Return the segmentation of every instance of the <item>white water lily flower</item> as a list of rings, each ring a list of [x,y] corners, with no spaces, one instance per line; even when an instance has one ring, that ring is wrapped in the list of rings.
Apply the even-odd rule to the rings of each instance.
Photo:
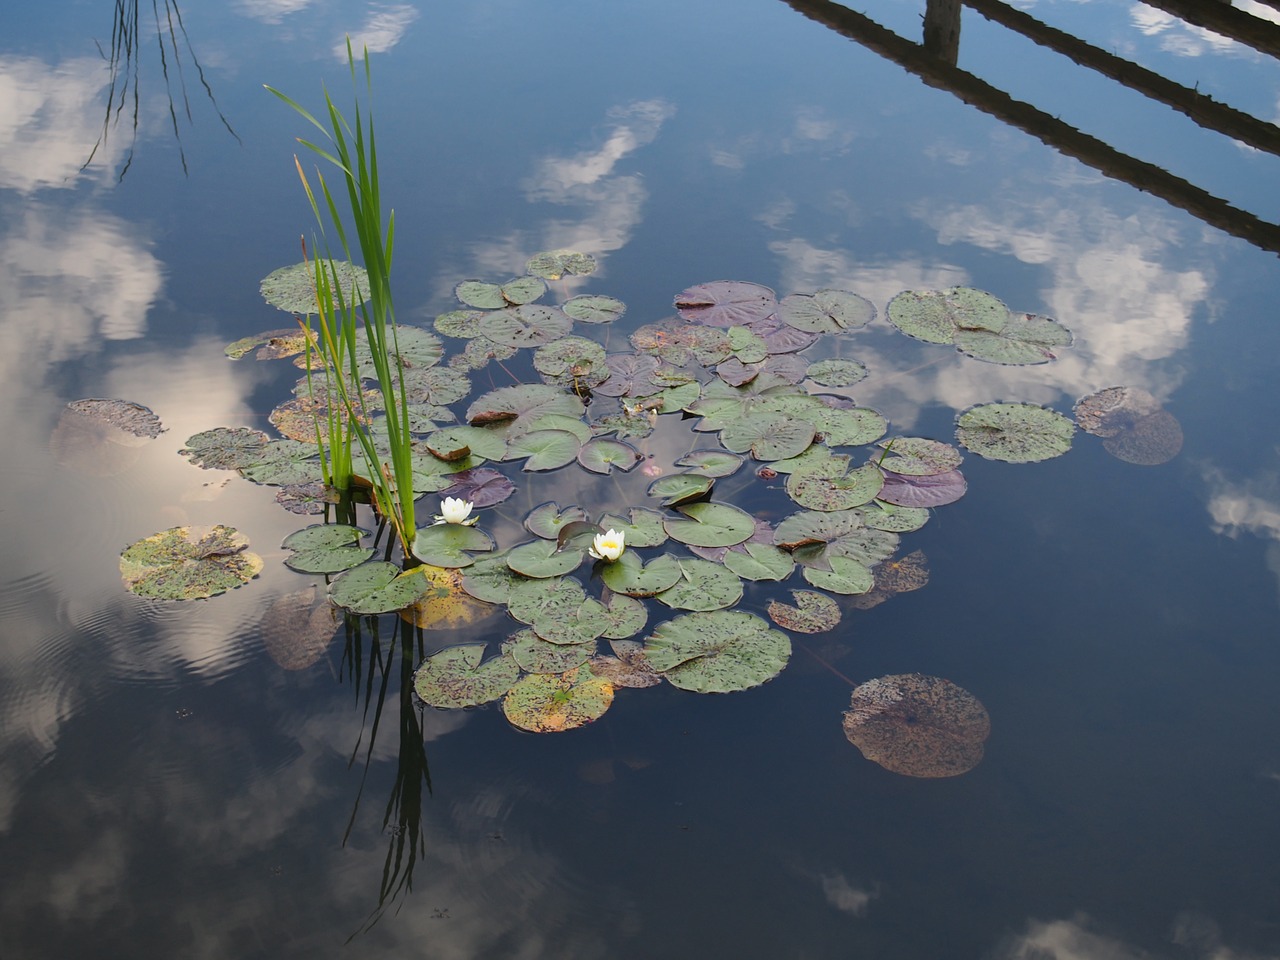
[[[478,522],[478,517],[467,520],[474,507],[474,503],[460,498],[447,497],[441,503],[442,514],[435,517],[436,524],[448,523],[468,525],[473,525]]]
[[[616,561],[623,553],[625,546],[625,540],[624,533],[610,529],[605,533],[595,534],[593,545],[589,550],[590,555],[598,560]]]

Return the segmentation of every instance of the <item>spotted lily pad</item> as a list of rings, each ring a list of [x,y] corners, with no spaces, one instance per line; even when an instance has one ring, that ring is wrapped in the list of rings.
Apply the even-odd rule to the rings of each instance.
[[[525,671],[536,674],[560,674],[585,664],[596,650],[595,644],[590,641],[571,644],[551,642],[540,637],[531,629],[526,628],[515,633],[502,642],[503,654],[509,656]]]
[[[646,641],[644,651],[649,663],[675,686],[695,692],[734,692],[757,686],[776,676],[787,665],[792,645],[787,635],[771,629],[759,617],[745,612],[720,610],[685,614],[657,626]]]
[[[358,545],[360,538],[369,532],[347,524],[317,524],[289,535],[281,545],[293,553],[284,561],[290,568],[306,573],[337,573],[359,565],[372,557],[376,551],[373,547],[363,548]]]
[[[861,594],[871,590],[874,584],[873,572],[858,561],[841,556],[829,556],[828,561],[829,569],[824,570],[811,566],[806,566],[803,570],[804,579],[814,586],[832,593],[851,595]]]
[[[682,578],[680,563],[674,557],[664,554],[644,564],[639,555],[628,550],[616,561],[598,563],[601,578],[612,591],[634,597],[650,597],[670,588]]]
[[[521,622],[532,625],[540,619],[563,614],[578,608],[587,597],[580,582],[570,576],[544,579],[523,579],[512,586],[507,599],[508,611],[510,615]]]
[[[610,682],[614,687],[643,688],[658,685],[663,681],[661,675],[656,673],[644,654],[642,643],[631,640],[615,640],[612,644],[614,656],[597,655],[590,658],[589,667],[592,673]]]
[[[603,604],[592,598],[586,598],[576,606],[544,611],[535,617],[532,626],[536,635],[552,644],[579,645],[591,642],[603,635],[610,625],[611,617]]]
[[[743,597],[742,581],[732,571],[721,565],[707,560],[692,558],[683,558],[678,561],[683,576],[670,588],[656,595],[656,599],[672,608],[690,611],[707,611],[718,610],[733,606]]]
[[[612,374],[607,365],[604,347],[594,341],[579,336],[566,336],[538,347],[534,354],[533,362],[535,368],[547,382],[564,385],[582,385],[594,387],[605,381]]]
[[[981,702],[971,693],[943,678],[917,674],[883,676],[863,683],[853,690],[850,709],[844,714],[843,726],[846,737],[869,759],[897,774],[931,778],[954,776],[967,772],[981,761],[991,722]]]
[[[205,469],[222,469],[235,470],[255,462],[271,439],[263,432],[246,427],[234,428],[218,427],[198,433],[188,438],[185,447],[178,453],[186,457],[195,465]]]
[[[479,328],[482,334],[495,342],[516,347],[532,347],[549,343],[569,333],[572,327],[572,320],[558,308],[528,304],[494,311],[481,318]]]
[[[580,727],[602,716],[613,701],[614,688],[608,681],[591,673],[586,667],[579,667],[560,674],[530,674],[522,678],[508,691],[503,700],[503,710],[509,722],[522,729],[537,733],[557,732]]]
[[[787,478],[786,487],[788,495],[797,503],[812,510],[823,511],[843,511],[866,504],[877,497],[884,483],[884,474],[873,464],[868,464],[842,475],[830,476],[814,471],[794,472]]]
[[[263,567],[262,557],[247,551],[248,538],[231,527],[218,525],[210,527],[175,527],[135,542],[122,551],[119,563],[121,574],[127,589],[140,596],[158,599],[183,600],[208,598],[239,586],[256,577]]]
[[[530,258],[525,267],[527,273],[549,280],[558,280],[567,276],[582,276],[591,274],[597,269],[597,263],[594,258],[587,254],[568,250],[554,250],[539,253]]]
[[[443,648],[425,660],[414,673],[414,689],[419,698],[429,705],[442,708],[458,708],[475,706],[495,700],[507,693],[520,677],[520,666],[509,656],[503,655],[483,661],[486,644],[472,643]]]
[[[622,640],[635,636],[644,628],[647,620],[647,608],[643,602],[628,596],[610,592],[604,605],[608,623],[602,636],[614,640]]]
[[[606,515],[601,518],[599,525],[604,530],[612,529],[623,533],[628,547],[655,547],[665,542],[668,538],[664,525],[664,514],[646,508],[636,507],[629,510],[626,518],[615,515]]]
[[[584,323],[599,324],[610,323],[618,319],[625,313],[626,307],[622,302],[612,297],[600,295],[584,295],[571,298],[562,305],[561,309],[573,319]]]
[[[878,465],[897,474],[920,476],[943,473],[958,468],[964,457],[951,445],[931,439],[912,437],[896,437],[878,444],[885,452],[875,461]]]
[[[357,614],[376,614],[397,611],[412,604],[427,591],[428,586],[422,576],[415,576],[412,571],[406,572],[390,562],[374,561],[351,569],[334,580],[329,589],[330,599],[336,604]]]
[[[722,559],[723,564],[737,576],[745,580],[758,581],[781,580],[786,579],[791,573],[794,567],[794,560],[790,553],[772,544],[749,542],[725,553]]]
[[[1075,426],[1071,420],[1050,409],[1029,403],[990,403],[969,408],[957,418],[957,438],[962,447],[988,459],[1020,463],[1041,461],[1062,455],[1070,448]]]
[[[864,380],[868,375],[867,367],[859,361],[846,359],[827,359],[810,364],[806,370],[807,377],[822,386],[842,388],[851,386]]]
[[[914,338],[933,343],[952,344],[958,329],[977,330],[999,330],[1007,321],[1008,307],[992,294],[971,288],[957,287],[942,291],[905,291],[893,297],[888,304],[886,311],[889,320],[903,332]]]
[[[290,313],[303,315],[316,314],[315,263],[304,262],[274,270],[261,281],[260,290],[265,301],[269,304]],[[368,275],[366,270],[349,262],[328,260],[321,263],[332,284],[334,276],[348,305],[365,300],[369,289]]]
[[[793,632],[812,634],[831,630],[840,623],[841,615],[838,604],[825,594],[802,590],[792,590],[795,606],[788,605],[776,600],[770,601],[767,610],[769,618],[777,625]]]

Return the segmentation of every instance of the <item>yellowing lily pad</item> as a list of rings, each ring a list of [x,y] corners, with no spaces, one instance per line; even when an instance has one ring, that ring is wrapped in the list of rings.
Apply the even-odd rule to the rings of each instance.
[[[476,600],[464,590],[462,570],[440,567],[424,564],[408,572],[413,576],[419,576],[426,582],[425,591],[410,605],[400,610],[401,618],[426,630],[455,630],[475,623],[493,614],[498,608],[492,604]]]
[[[263,558],[247,551],[249,539],[231,527],[217,525],[210,527],[175,527],[135,542],[122,551],[119,566],[126,588],[140,596],[159,599],[182,600],[207,598],[239,586],[256,577],[263,567]]]
[[[614,695],[614,685],[582,666],[559,674],[531,674],[522,678],[508,691],[503,700],[503,711],[510,723],[522,729],[537,733],[558,732],[579,727],[599,718],[611,705]]]
[[[811,591],[793,590],[792,595],[796,603],[795,607],[776,600],[770,602],[767,609],[768,616],[775,624],[791,631],[810,634],[831,630],[840,623],[841,616],[838,604],[828,596]]]

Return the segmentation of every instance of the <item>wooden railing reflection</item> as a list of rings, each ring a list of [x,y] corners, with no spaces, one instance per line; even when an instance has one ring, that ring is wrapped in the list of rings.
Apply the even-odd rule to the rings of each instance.
[[[1149,162],[1132,157],[957,67],[962,0],[927,0],[924,41],[918,44],[897,34],[867,16],[828,0],[783,0],[794,10],[909,70],[930,86],[950,91],[960,99],[1111,177],[1158,197],[1213,226],[1267,250],[1280,254],[1280,225],[1268,222]],[[1044,24],[998,0],[963,0],[963,4],[1031,39],[1187,115],[1201,125],[1260,150],[1280,154],[1280,129]],[[1226,4],[1199,0],[1148,0],[1152,6],[1169,9],[1194,6],[1200,15],[1186,20],[1231,34],[1262,51],[1273,43],[1280,52],[1280,28]],[[1220,7],[1234,12],[1209,14],[1206,8]],[[1239,16],[1248,17],[1254,24],[1241,23]]]

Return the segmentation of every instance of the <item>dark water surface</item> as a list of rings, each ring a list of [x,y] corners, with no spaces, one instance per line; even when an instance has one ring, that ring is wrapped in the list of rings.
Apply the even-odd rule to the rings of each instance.
[[[794,1],[359,3],[342,0],[187,2],[182,18],[218,104],[211,105],[179,36],[191,123],[169,58],[187,176],[171,128],[151,9],[141,11],[139,130],[126,176],[131,104],[88,169],[80,169],[102,128],[112,5],[79,1],[50,6],[8,3],[0,14],[0,312],[6,544],[0,567],[0,953],[6,958],[551,957],[1280,958],[1280,458],[1279,267],[1265,224],[1280,215],[1276,156],[1239,144],[966,10],[957,67],[1189,185],[1170,203],[1052,147],[829,27],[832,5]],[[788,669],[761,688],[724,696],[623,689],[606,717],[574,733],[537,736],[516,732],[497,709],[423,712],[403,695],[405,670],[456,636],[403,631],[391,617],[340,630],[323,658],[305,670],[282,670],[264,641],[262,619],[272,601],[319,580],[286,569],[278,542],[305,522],[274,504],[273,491],[177,457],[186,436],[216,426],[262,426],[297,374],[289,365],[225,360],[226,342],[289,322],[256,291],[265,273],[298,260],[298,237],[313,227],[291,160],[304,125],[261,88],[269,83],[318,108],[322,82],[345,104],[344,32],[371,45],[385,195],[398,215],[395,289],[402,322],[431,324],[461,279],[509,280],[539,250],[569,246],[595,255],[601,270],[557,292],[611,294],[629,305],[612,338],[670,314],[673,295],[704,280],[751,279],[785,294],[843,287],[873,300],[882,318],[842,346],[873,372],[852,394],[890,419],[892,433],[953,439],[956,412],[990,400],[1029,400],[1069,414],[1075,399],[1113,384],[1147,388],[1182,422],[1186,446],[1164,466],[1125,464],[1083,432],[1065,457],[1026,466],[966,457],[967,496],[902,541],[929,556],[931,583],[798,642]],[[1277,60],[1137,2],[1024,0],[1018,8],[1092,45],[1270,123],[1280,110]],[[863,758],[840,729],[852,683],[913,671],[948,678],[979,696],[993,719],[985,759],[968,774],[939,781],[898,776]],[[1075,331],[1075,344],[1048,366],[998,367],[892,333],[882,314],[894,293],[962,285],[990,290],[1016,310],[1053,316]],[[184,523],[226,523],[248,533],[266,568],[252,584],[207,602],[146,602],[122,588],[116,558],[135,539]],[[168,429],[121,472],[102,478],[58,463],[49,442],[65,402],[119,396],[151,407]],[[876,0],[866,14],[917,42],[924,0]],[[618,494],[549,477],[530,502]],[[653,440],[659,462],[690,445],[678,424]],[[1196,190],[1246,212],[1185,211]],[[753,587],[743,607],[758,613],[772,593]],[[644,502],[640,477],[625,480],[621,496]],[[494,620],[474,631],[497,640],[509,627]],[[1236,6],[1279,20],[1271,6],[1238,0]]]

